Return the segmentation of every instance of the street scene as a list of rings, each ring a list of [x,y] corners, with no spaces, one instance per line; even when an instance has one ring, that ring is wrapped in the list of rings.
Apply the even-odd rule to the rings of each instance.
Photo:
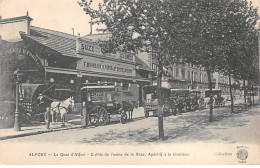
[[[15,138],[6,139],[5,142],[36,143],[44,143],[85,144],[96,144],[125,145],[129,144],[133,145],[137,144],[184,143],[212,143],[212,142],[229,144],[232,143],[258,143],[260,138],[260,128],[254,126],[259,124],[260,114],[259,105],[247,109],[246,110],[242,103],[235,105],[235,113],[230,115],[230,106],[222,107],[215,110],[214,122],[210,123],[208,120],[208,110],[197,111],[184,113],[181,115],[165,117],[164,120],[165,133],[166,137],[164,141],[160,141],[157,136],[158,131],[157,126],[158,122],[156,117],[145,118],[143,108],[134,109],[133,120],[122,125],[118,120],[116,120],[110,124],[98,127],[90,126],[85,129],[78,127],[81,123],[79,115],[75,115],[72,119],[68,121],[68,130],[60,130],[53,132],[41,132],[46,129],[43,126],[39,128],[31,126],[31,133],[27,135],[23,133]],[[56,125],[51,125],[52,130],[60,126],[60,123]],[[4,130],[10,134],[14,130]],[[26,131],[27,127],[23,129]],[[3,131],[1,135],[5,134]],[[237,102],[241,102],[238,99]]]
[[[0,6],[0,143],[27,144],[64,144],[79,145],[83,144],[96,145],[165,145],[193,143],[204,144],[244,144],[259,145],[260,137],[259,71],[260,55],[260,5],[257,0],[132,0],[73,0],[68,2],[47,0],[43,2],[39,0],[1,0]],[[247,149],[238,147],[236,157],[242,164],[248,157]],[[7,6],[15,6],[20,9],[15,12],[8,10]]]

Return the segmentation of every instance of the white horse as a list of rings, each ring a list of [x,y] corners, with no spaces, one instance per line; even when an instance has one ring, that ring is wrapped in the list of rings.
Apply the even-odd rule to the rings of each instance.
[[[57,114],[60,114],[61,116],[61,118],[62,126],[66,125],[64,124],[65,122],[65,114],[67,114],[69,110],[69,108],[73,109],[74,107],[74,102],[73,97],[69,97],[69,98],[63,101],[53,101],[51,104],[51,108],[52,122],[53,122],[57,122]],[[55,121],[54,120],[54,114],[56,114],[56,118]]]

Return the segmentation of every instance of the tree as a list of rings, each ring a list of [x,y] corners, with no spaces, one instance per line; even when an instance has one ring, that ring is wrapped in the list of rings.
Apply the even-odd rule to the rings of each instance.
[[[182,16],[183,10],[177,7],[185,1],[178,0],[174,1],[170,0],[103,0],[96,9],[92,4],[92,0],[86,1],[87,0],[82,0],[78,3],[88,15],[90,15],[93,24],[105,24],[105,29],[98,29],[98,31],[107,32],[111,33],[111,38],[106,41],[100,41],[100,44],[104,52],[115,52],[119,50],[124,51],[137,53],[141,51],[146,51],[152,49],[156,54],[155,58],[158,63],[157,85],[158,87],[158,114],[159,138],[163,139],[164,135],[163,124],[163,119],[161,91],[161,82],[163,71],[163,66],[178,60],[181,55],[178,52],[180,36],[179,35],[179,28],[182,22]]]
[[[232,101],[232,112],[233,110],[233,100],[231,82],[231,76],[236,77],[242,73],[239,69],[241,62],[238,58],[241,54],[247,57],[252,55],[252,47],[253,47],[252,43],[246,45],[244,44],[250,42],[248,34],[254,31],[254,26],[258,18],[257,10],[255,9],[245,1],[207,0],[191,0],[186,4],[188,15],[183,19],[184,27],[182,35],[184,39],[185,39],[181,45],[186,52],[184,56],[185,62],[189,62],[201,65],[205,67],[207,73],[210,92],[212,89],[212,83],[211,74],[215,72],[219,72],[229,76],[230,82],[230,92]],[[209,121],[212,121],[213,114],[212,97],[211,93],[210,100],[210,114]],[[242,51],[246,49],[248,52]],[[244,67],[250,67],[249,65]]]
[[[245,74],[252,66],[252,64],[247,66],[241,65],[241,57],[247,57],[245,59],[252,61],[255,56],[254,51],[256,49],[257,43],[256,38],[251,35],[255,33],[255,28],[258,18],[257,9],[253,8],[252,4],[245,1],[232,1],[227,4],[226,11],[221,24],[222,39],[219,40],[223,43],[224,61],[218,69],[218,70],[228,76],[229,76],[229,86],[231,101],[231,114],[234,110],[233,105],[232,85],[231,81],[231,77],[236,79],[240,79],[240,76]],[[242,71],[240,70],[242,66]]]
[[[212,77],[211,77],[214,72],[218,71],[219,67],[223,64],[224,60],[224,52],[225,47],[222,41],[223,37],[222,31],[223,27],[222,23],[224,19],[226,14],[226,10],[228,6],[228,2],[225,0],[217,0],[219,1],[211,0],[190,0],[187,5],[188,16],[184,18],[183,22],[185,23],[184,30],[186,33],[184,37],[186,39],[183,45],[184,46],[183,50],[187,50],[184,58],[186,62],[190,62],[194,64],[202,65],[205,69],[207,73],[208,81],[208,86],[211,92],[210,97],[210,112],[209,121],[213,121],[213,112]]]

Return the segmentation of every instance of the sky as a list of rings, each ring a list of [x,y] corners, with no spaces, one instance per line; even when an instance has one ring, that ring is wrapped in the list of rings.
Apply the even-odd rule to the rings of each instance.
[[[81,36],[89,34],[90,27],[89,25],[90,17],[87,16],[81,7],[76,3],[81,0],[0,0],[0,15],[3,19],[12,17],[25,16],[27,9],[30,17],[33,18],[32,25],[35,26],[72,34],[72,29],[73,27],[76,36],[79,32]],[[260,0],[252,0],[254,6],[260,8]],[[93,33],[98,33],[95,31],[97,27],[93,27]],[[94,3],[96,3],[101,0],[94,0]],[[258,12],[260,16],[260,9],[258,9]]]

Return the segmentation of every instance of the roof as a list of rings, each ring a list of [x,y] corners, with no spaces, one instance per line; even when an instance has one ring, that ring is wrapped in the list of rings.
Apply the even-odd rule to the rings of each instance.
[[[145,62],[136,56],[135,59],[136,59],[136,63],[137,63],[140,69],[144,70],[153,71]]]
[[[90,39],[95,42],[96,41],[103,40],[101,41],[108,40],[111,36],[111,34],[109,33],[103,33],[101,34],[91,34],[83,36],[83,38]]]
[[[19,16],[21,17],[16,17],[4,19],[0,19],[0,23],[3,24],[7,23],[14,22],[27,19],[30,21],[33,20],[31,17],[27,16]]]
[[[65,33],[60,32],[42,28],[31,26],[30,33],[30,35],[22,34],[35,41],[56,51],[65,56],[76,57],[77,57],[76,52],[76,44],[77,36],[72,35]]]
[[[30,31],[30,35],[23,33],[22,34],[22,35],[35,41],[55,51],[56,51],[65,56],[74,57],[79,58],[76,53],[76,42],[78,37],[70,34],[65,33],[47,29],[33,26],[32,25]],[[101,34],[97,34],[87,35],[83,37],[83,38],[92,40],[93,42],[101,39],[104,40],[108,39],[111,35],[110,33],[105,33]],[[149,71],[153,71],[145,62],[140,59],[140,58],[136,57],[136,62],[140,69]]]

